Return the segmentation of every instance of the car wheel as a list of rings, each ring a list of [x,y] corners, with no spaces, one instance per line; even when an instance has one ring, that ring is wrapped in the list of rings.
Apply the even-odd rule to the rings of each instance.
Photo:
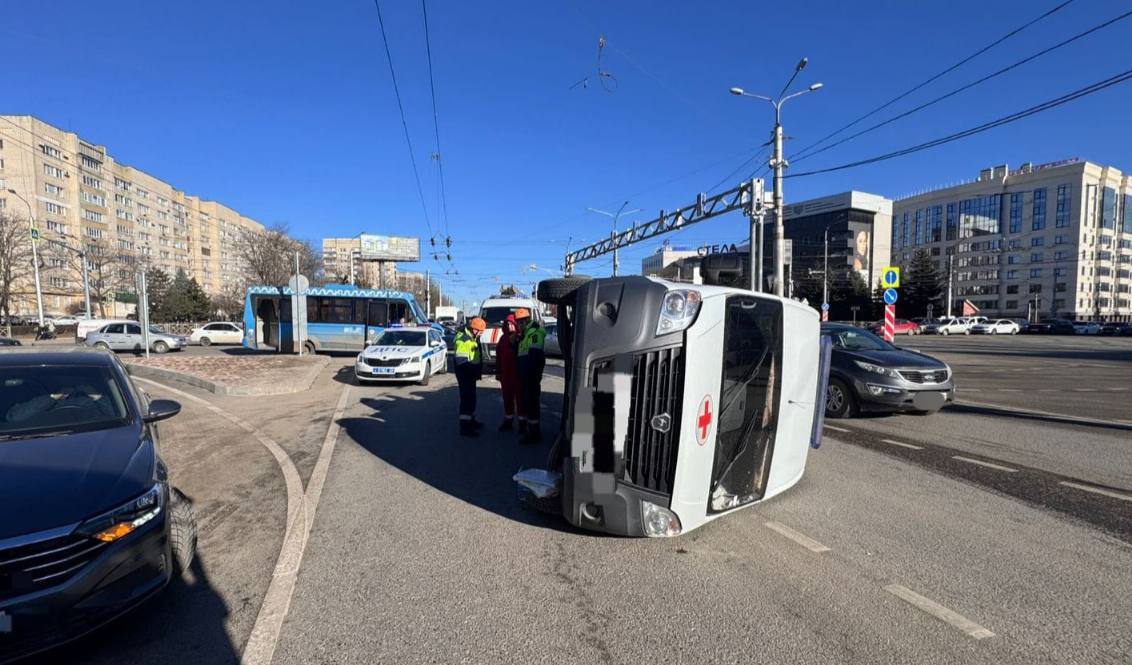
[[[996,329],[991,329],[990,332],[991,336],[992,335],[998,334],[997,333]]]
[[[965,335],[969,335],[971,334],[969,329],[963,331]]]
[[[430,381],[431,375],[431,364],[429,362],[423,370],[421,379],[418,380],[418,385],[423,386],[428,386]]]
[[[549,304],[561,304],[565,301],[570,299],[576,290],[591,280],[589,276],[572,276],[568,277],[541,280],[537,287],[538,299]]]
[[[210,345],[211,344],[211,340],[207,337],[201,337],[199,341],[199,344],[204,347],[206,347]]]
[[[188,570],[194,558],[197,540],[197,527],[194,514],[190,500],[179,490],[171,487],[170,494],[170,543],[176,571],[183,573]]]
[[[1012,335],[1017,335],[1019,331],[1016,329],[1012,329],[1010,333]]]
[[[105,350],[110,350],[110,346],[106,343],[101,341],[94,344],[94,348]]]
[[[166,353],[169,349],[168,345],[164,342],[159,340],[154,343],[153,348],[153,352],[160,354]]]
[[[855,416],[858,410],[855,398],[848,386],[843,380],[834,378],[828,382],[826,398],[826,415],[831,418],[849,418]]]
[[[946,329],[942,329],[939,334],[945,336],[949,335],[949,331],[945,328]]]

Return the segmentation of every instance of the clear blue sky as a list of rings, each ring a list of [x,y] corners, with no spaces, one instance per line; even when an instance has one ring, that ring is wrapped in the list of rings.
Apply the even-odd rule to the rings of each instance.
[[[747,160],[767,138],[772,119],[769,105],[726,94],[731,85],[766,94],[776,94],[801,55],[811,60],[799,83],[824,82],[824,90],[788,104],[783,119],[792,149],[801,148],[1060,2],[1056,0],[1021,2],[743,2],[429,1],[429,11],[447,189],[449,229],[460,279],[448,285],[472,301],[494,290],[494,278],[528,284],[538,277],[520,269],[530,263],[557,270],[568,239],[576,246],[609,233],[608,219],[584,212],[588,206],[614,208],[627,198],[643,222],[658,211],[685,205]],[[116,158],[267,223],[285,222],[301,237],[392,233],[429,236],[415,188],[372,0],[198,0],[176,3],[58,1],[9,3],[0,26],[0,58],[5,64],[0,113],[31,114],[108,146]],[[1011,126],[915,155],[841,173],[788,180],[787,201],[854,189],[892,196],[975,176],[981,167],[1078,156],[1132,171],[1132,81]],[[796,165],[794,171],[859,159],[960,130],[1062,94],[1131,68],[1132,18],[908,118]],[[435,151],[420,2],[383,0],[382,6],[433,229],[444,233],[437,206]],[[879,115],[885,118],[1130,9],[1127,1],[1076,0],[1068,7]],[[738,214],[704,223],[672,238],[679,245],[737,240],[746,224]],[[601,65],[619,81],[616,92],[569,87],[593,72],[600,33],[608,38]],[[625,250],[622,264],[632,273],[657,242]],[[580,273],[609,274],[609,257],[579,266]],[[431,261],[404,269],[447,268]]]

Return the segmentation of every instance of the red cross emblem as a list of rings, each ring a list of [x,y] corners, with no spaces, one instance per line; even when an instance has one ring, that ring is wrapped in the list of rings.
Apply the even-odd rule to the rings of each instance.
[[[698,410],[697,427],[696,431],[698,444],[702,446],[706,442],[713,418],[712,408],[710,396],[705,396],[702,401]]]

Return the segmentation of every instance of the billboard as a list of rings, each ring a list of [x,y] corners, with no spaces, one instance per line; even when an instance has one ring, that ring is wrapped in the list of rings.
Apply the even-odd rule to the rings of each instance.
[[[364,260],[370,260],[404,262],[416,262],[420,260],[420,240],[416,237],[403,237],[365,234],[361,234],[359,238],[360,242],[360,257]]]

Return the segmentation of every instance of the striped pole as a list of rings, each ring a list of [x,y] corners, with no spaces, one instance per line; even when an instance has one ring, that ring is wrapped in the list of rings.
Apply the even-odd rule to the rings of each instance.
[[[895,305],[885,305],[885,315],[883,332],[884,340],[890,343],[894,341],[895,311]]]

